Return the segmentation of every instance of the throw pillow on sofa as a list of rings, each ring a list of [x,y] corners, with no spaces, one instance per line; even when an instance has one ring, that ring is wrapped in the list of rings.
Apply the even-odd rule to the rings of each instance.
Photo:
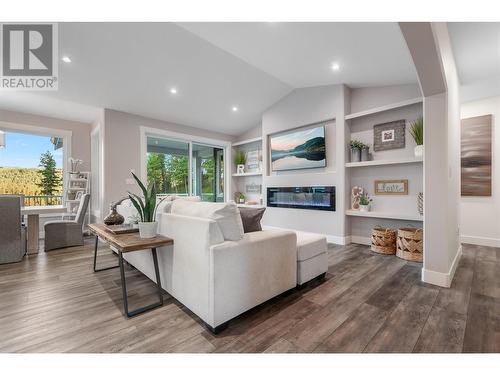
[[[172,205],[171,213],[179,215],[207,218],[216,221],[225,240],[232,241],[239,241],[243,236],[244,232],[243,225],[238,208],[235,203],[223,203],[201,202],[195,202],[182,199],[175,199]]]
[[[256,232],[257,231],[262,231],[261,220],[266,209],[265,207],[259,208],[243,207],[239,208],[241,218],[243,223],[244,233]]]

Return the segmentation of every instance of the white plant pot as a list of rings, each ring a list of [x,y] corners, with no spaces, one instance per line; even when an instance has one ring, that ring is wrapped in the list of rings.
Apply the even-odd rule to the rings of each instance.
[[[141,222],[138,224],[139,228],[139,233],[141,238],[152,238],[156,237],[157,233],[158,223],[156,222]]]
[[[360,203],[359,207],[360,211],[366,212],[370,211],[370,206],[368,205],[361,205]]]
[[[416,158],[422,158],[423,156],[424,146],[422,145],[416,145],[414,149],[414,153]]]

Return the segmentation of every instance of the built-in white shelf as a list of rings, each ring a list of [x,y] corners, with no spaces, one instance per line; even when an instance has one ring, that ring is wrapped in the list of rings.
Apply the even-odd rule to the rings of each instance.
[[[417,221],[423,221],[423,216],[417,214],[411,215],[400,213],[394,213],[382,212],[370,211],[366,212],[364,211],[350,210],[346,210],[346,216],[351,216],[373,218],[394,219],[394,220]]]
[[[262,174],[262,172],[247,172],[245,173],[233,173],[232,176],[234,177],[238,177],[255,176],[261,176]]]
[[[264,208],[267,206],[258,204],[253,205],[247,204],[237,204],[238,207],[253,208]]]
[[[423,98],[415,98],[391,104],[370,109],[346,115],[345,116],[345,120],[348,120],[361,117],[378,113],[411,105],[423,102]]]
[[[233,147],[243,145],[257,142],[261,142],[262,141],[262,137],[255,137],[257,138],[253,138],[240,141],[236,142],[232,144]]]
[[[424,159],[420,158],[405,158],[401,159],[389,160],[391,159],[383,160],[385,159],[357,162],[350,162],[345,164],[345,167],[348,168],[360,167],[377,166],[390,165],[401,164],[422,163]]]

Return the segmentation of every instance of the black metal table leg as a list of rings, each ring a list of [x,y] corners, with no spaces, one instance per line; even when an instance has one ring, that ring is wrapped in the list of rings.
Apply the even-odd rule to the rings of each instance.
[[[154,303],[131,311],[128,310],[128,303],[124,265],[123,255],[121,251],[119,251],[119,264],[121,277],[123,298],[124,312],[128,317],[132,317],[163,305],[163,298],[157,257],[156,248],[152,248],[152,254],[155,271],[156,278],[157,282],[157,287],[159,298],[159,302]]]
[[[95,239],[94,255],[94,259],[93,268],[94,272],[98,272],[107,270],[112,269],[118,268],[119,266],[120,265],[99,269],[96,268],[97,257],[97,253],[99,238],[96,234]]]

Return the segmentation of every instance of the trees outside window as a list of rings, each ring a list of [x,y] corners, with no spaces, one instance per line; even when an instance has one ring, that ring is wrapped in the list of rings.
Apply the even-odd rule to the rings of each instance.
[[[50,196],[59,191],[62,181],[60,177],[60,173],[56,167],[56,162],[53,156],[50,151],[47,151],[41,155],[39,167],[42,168],[39,170],[40,178],[40,182],[36,183],[36,184],[40,189],[41,194]]]

